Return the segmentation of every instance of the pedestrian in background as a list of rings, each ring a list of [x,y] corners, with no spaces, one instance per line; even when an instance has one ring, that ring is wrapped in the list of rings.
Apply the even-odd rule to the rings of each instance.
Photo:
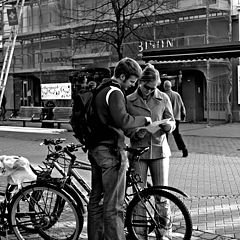
[[[172,104],[173,112],[176,123],[176,127],[174,131],[172,133],[173,136],[177,145],[178,149],[182,151],[183,154],[182,157],[187,157],[188,155],[188,151],[186,146],[180,133],[179,129],[179,125],[181,120],[185,120],[186,114],[186,112],[184,104],[180,95],[178,92],[172,90],[172,85],[170,81],[166,80],[163,85],[164,89],[166,93],[169,97]]]
[[[6,119],[5,114],[6,116],[6,97],[7,96],[3,95],[1,106],[1,116],[3,121],[7,120]]]
[[[126,103],[124,93],[130,86],[134,85],[141,75],[142,70],[138,63],[134,60],[129,58],[124,58],[118,62],[115,68],[113,77],[110,79],[105,79],[96,90],[101,89],[96,95],[93,100],[94,107],[96,116],[95,119],[96,128],[93,128],[92,144],[89,149],[88,156],[91,163],[92,171],[92,177],[91,181],[92,189],[88,206],[88,240],[125,240],[124,225],[124,210],[123,208],[125,195],[126,173],[128,165],[127,155],[124,149],[125,148],[123,129],[141,127],[151,122],[150,118],[143,116],[134,117],[128,114],[126,110]]]
[[[140,184],[143,189],[147,184],[147,174],[149,168],[153,185],[168,185],[169,167],[169,158],[171,153],[166,136],[166,132],[172,132],[175,127],[175,123],[171,103],[167,95],[159,90],[157,87],[161,82],[158,70],[155,69],[153,65],[148,64],[145,68],[139,81],[139,85],[135,92],[127,96],[127,109],[128,113],[134,116],[139,116],[143,115],[151,117],[152,121],[159,121],[165,119],[171,119],[165,123],[160,125],[159,129],[155,133],[151,133],[144,129],[135,128],[127,131],[127,136],[130,137],[131,147],[136,148],[149,146],[150,150],[142,155],[139,161],[135,162],[131,162],[131,157],[129,160],[136,173],[140,175],[142,180]],[[160,199],[157,203],[156,206],[159,212],[168,219],[170,219],[170,210],[167,202]],[[141,239],[147,239],[147,229],[142,226],[135,230],[143,237]],[[139,205],[138,210],[140,216],[144,216],[144,210]],[[165,235],[169,237],[169,231],[165,231]],[[167,225],[169,221],[166,220],[166,229],[170,229]],[[164,231],[163,227],[162,231]]]

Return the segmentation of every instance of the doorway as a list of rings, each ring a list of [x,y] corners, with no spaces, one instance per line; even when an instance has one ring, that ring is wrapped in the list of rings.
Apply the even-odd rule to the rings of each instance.
[[[182,85],[182,98],[185,105],[186,111],[186,121],[193,122],[200,122],[205,120],[204,117],[204,105],[206,93],[206,80],[204,75],[201,71],[197,70],[185,70],[184,72],[183,70]]]
[[[41,98],[40,81],[37,77],[33,76],[24,75],[16,75],[14,78],[14,109],[17,110],[22,106],[41,106]]]

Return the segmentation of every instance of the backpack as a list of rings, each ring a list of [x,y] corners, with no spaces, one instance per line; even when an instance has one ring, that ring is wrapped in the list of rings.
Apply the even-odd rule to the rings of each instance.
[[[72,127],[73,133],[74,131],[74,136],[78,139],[80,143],[84,145],[83,150],[86,152],[91,145],[93,137],[92,131],[93,132],[94,131],[94,127],[98,124],[98,128],[100,123],[99,121],[96,125],[98,118],[95,111],[94,110],[94,100],[96,96],[100,91],[106,87],[111,86],[117,86],[112,81],[108,81],[108,82],[102,84],[97,88],[92,90],[88,90],[78,93],[73,100],[72,114],[71,116],[70,123]]]

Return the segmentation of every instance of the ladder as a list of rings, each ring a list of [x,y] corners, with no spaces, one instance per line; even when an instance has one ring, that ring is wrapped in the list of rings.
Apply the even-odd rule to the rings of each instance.
[[[8,40],[6,41],[7,45],[7,47],[5,53],[3,64],[0,77],[0,92],[1,90],[0,97],[0,105],[1,107],[3,97],[5,90],[8,78],[9,70],[11,65],[14,49],[16,44],[17,34],[18,36],[19,22],[20,22],[24,4],[25,2],[25,0],[19,0],[15,1],[7,0],[8,1],[4,1],[2,4],[15,4],[15,8],[18,10],[19,8],[18,15],[18,25],[15,25],[11,27],[11,29]],[[2,6],[3,9],[3,5]]]

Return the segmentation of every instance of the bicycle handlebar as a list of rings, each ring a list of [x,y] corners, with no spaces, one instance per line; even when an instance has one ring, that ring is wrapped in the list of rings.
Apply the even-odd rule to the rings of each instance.
[[[60,144],[67,140],[64,138],[58,138],[56,139],[44,139],[44,141],[39,145],[45,145],[49,146],[50,145],[54,145],[55,147],[55,152],[48,154],[48,157],[52,157],[57,158],[59,157],[61,152],[65,152],[70,158],[75,160],[76,158],[76,156],[71,153],[75,151],[79,148],[83,147],[85,145],[71,143],[63,147]],[[147,147],[131,148],[132,147],[127,146],[124,150],[134,155],[134,157],[138,157],[142,155],[142,154],[146,152],[151,148]]]
[[[42,143],[39,144],[42,145],[58,145],[64,142],[65,141],[67,140],[64,138],[58,138],[56,139],[44,139]]]
[[[64,138],[59,138],[55,139],[44,139],[42,143],[40,143],[40,145],[44,145],[48,146],[49,145],[53,145],[55,146],[55,150],[59,152],[59,151],[64,150],[65,147],[65,150],[69,150],[67,151],[72,152],[81,147],[83,147],[83,145],[81,144],[77,144],[71,143],[64,147],[63,149],[62,145],[61,147],[60,144],[61,144],[65,141],[67,140]]]
[[[68,144],[65,148],[70,152],[71,152],[75,151],[79,148],[84,146],[81,144],[77,144],[72,143]]]
[[[84,145],[71,143],[63,147],[61,146],[59,142],[62,140],[57,139],[52,139],[54,140],[47,140],[43,143],[46,145],[54,145],[55,147],[55,151],[52,152],[47,155],[49,159],[50,158],[57,158],[61,156],[61,153],[66,153],[70,158],[75,160],[76,158],[76,156],[71,152],[78,151],[76,150]],[[56,144],[57,143],[59,144]]]

